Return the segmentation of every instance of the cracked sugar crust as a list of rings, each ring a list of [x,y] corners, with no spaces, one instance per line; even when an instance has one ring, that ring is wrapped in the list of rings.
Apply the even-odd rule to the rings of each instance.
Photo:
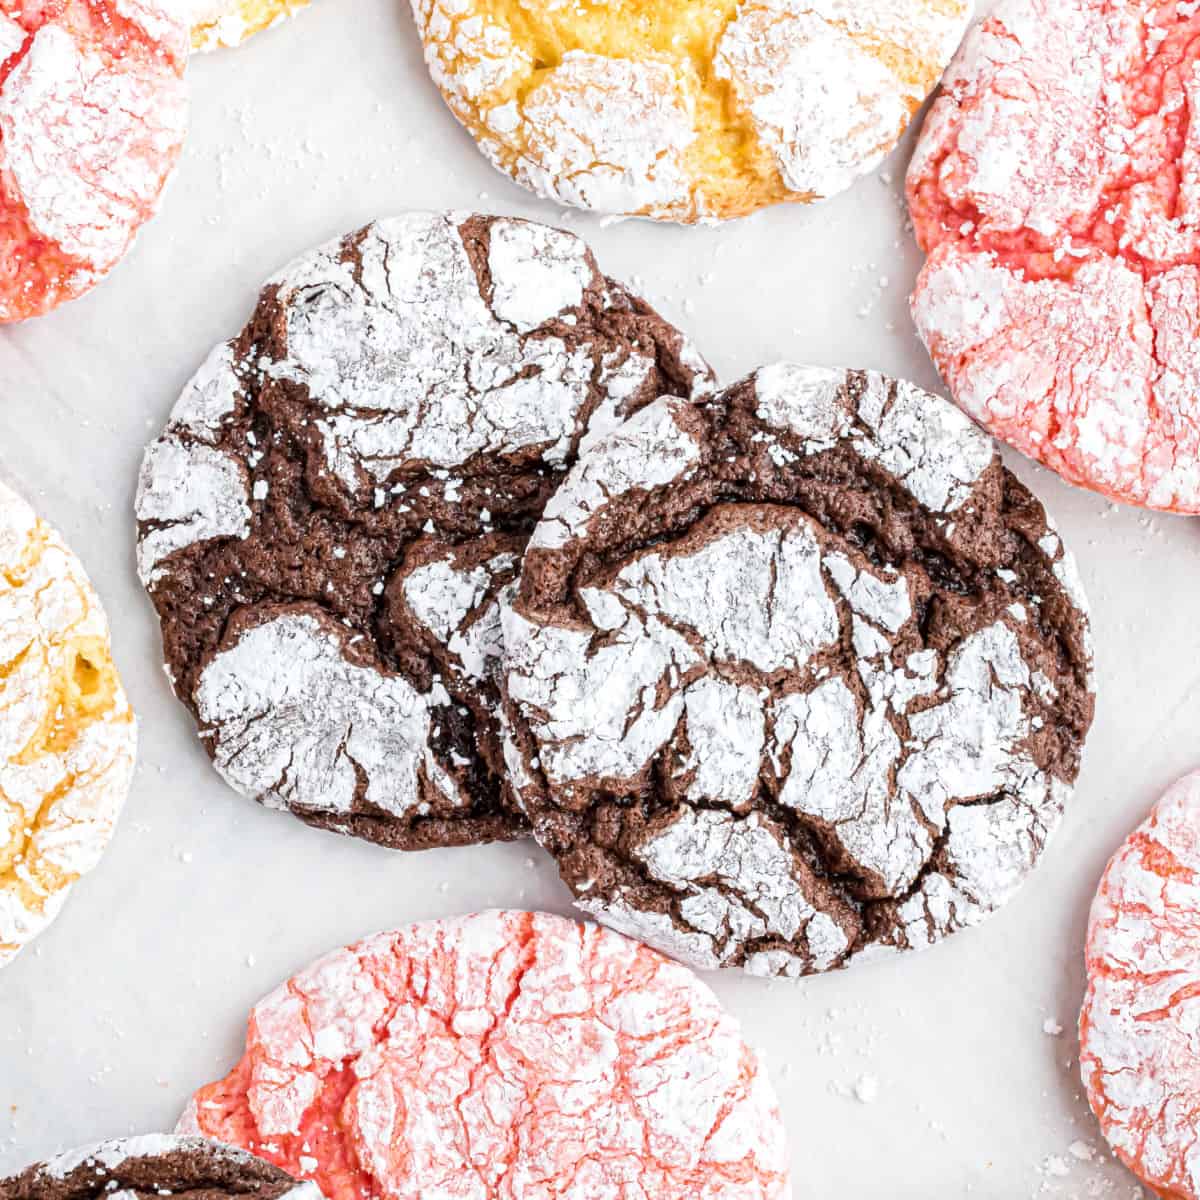
[[[122,258],[142,224],[152,216],[180,152],[186,127],[186,94],[183,77],[187,56],[187,34],[172,5],[150,0],[65,0],[48,6],[32,0],[0,0],[0,323],[39,315],[86,292]]]
[[[739,966],[766,976],[816,973],[889,951],[921,948],[981,919],[1008,899],[1039,857],[1070,793],[1094,710],[1090,634],[1076,570],[1039,502],[1003,467],[993,442],[947,401],[881,375],[783,364],[763,369],[701,407],[669,397],[647,407],[583,456],[551,501],[530,542],[515,599],[503,612],[510,758],[524,809],[583,910],[698,967]]]
[[[194,52],[208,52],[223,48],[237,47],[253,35],[274,27],[307,7],[310,0],[193,0],[190,7],[191,35],[191,47]]]
[[[436,1195],[444,1200],[591,1200],[603,1196],[645,1196],[660,1200],[788,1200],[787,1151],[781,1116],[764,1068],[709,989],[687,970],[642,945],[601,928],[532,912],[490,912],[407,927],[367,939],[321,960],[258,1003],[250,1018],[244,1057],[227,1077],[198,1091],[180,1124],[254,1151],[319,1185],[329,1200]]]
[[[970,0],[711,0],[587,0],[577,3],[518,0],[411,0],[431,74],[451,110],[497,167],[545,198],[598,211],[686,222],[742,216],[783,201],[809,202],[842,191],[889,153],[949,61],[970,19]]]
[[[166,430],[145,452],[137,498],[139,571],[160,616],[168,672],[223,777],[242,793],[315,824],[404,849],[515,837],[526,829],[510,802],[498,722],[499,601],[515,577],[527,537],[579,449],[661,394],[705,394],[712,375],[682,335],[599,270],[588,248],[572,235],[527,222],[467,215],[413,214],[373,225],[298,259],[268,284],[244,333],[214,350],[178,402]]]
[[[1200,308],[1200,122],[1200,19],[1191,3],[1007,0],[967,38],[925,123],[908,175],[909,203],[918,240],[929,255],[911,301],[917,327],[958,403],[996,435],[1074,483],[1128,503],[1176,512],[1200,513],[1200,436],[1196,410],[1200,370],[1194,334]]]
[[[1200,772],[1179,779],[1113,857],[1101,881],[1091,910],[1086,956],[1088,984],[1080,1020],[1080,1067],[1089,1100],[1113,1152],[1157,1195],[1184,1200],[1200,1198],[1200,1162],[1196,1155],[1196,1115],[1200,1108],[1195,1027],[1200,978]]]
[[[136,724],[112,660],[107,619],[82,567],[55,531],[39,519],[22,499],[0,483],[0,968],[55,919],[75,882],[98,864],[113,832],[132,780],[136,748]]]
[[[101,1200],[115,1196],[123,1200],[153,1200],[166,1195],[207,1200],[324,1200],[314,1184],[298,1180],[279,1168],[244,1151],[197,1136],[153,1134],[107,1141],[72,1151],[30,1166],[21,1174],[0,1180],[0,1200]]]

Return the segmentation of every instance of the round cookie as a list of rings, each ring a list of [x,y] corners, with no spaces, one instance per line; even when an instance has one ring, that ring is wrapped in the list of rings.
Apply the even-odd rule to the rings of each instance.
[[[111,1140],[57,1156],[51,1160],[31,1166],[19,1175],[0,1180],[0,1194],[7,1200],[107,1200],[113,1196],[125,1200],[155,1200],[163,1196],[189,1196],[205,1200],[323,1200],[315,1184],[297,1180],[279,1168],[244,1151],[199,1137],[155,1134]]]
[[[760,1062],[711,991],[686,969],[615,933],[541,913],[491,912],[410,926],[364,940],[319,961],[260,1002],[250,1017],[245,1056],[226,1078],[198,1091],[180,1125],[253,1149],[286,1169],[314,1179],[331,1200],[390,1199],[436,1195],[441,1200],[594,1200],[598,1197],[651,1197],[655,1200],[785,1200],[789,1195],[785,1134],[775,1096]]]
[[[75,882],[97,864],[111,836],[131,783],[136,749],[136,724],[113,664],[106,617],[81,565],[55,531],[38,518],[25,502],[0,483],[0,968],[55,919]]]
[[[141,225],[153,214],[179,154],[186,127],[186,95],[183,78],[187,57],[187,29],[171,4],[153,0],[0,0],[0,323],[37,316],[89,290],[127,251]]]
[[[764,975],[820,973],[886,951],[921,948],[981,919],[1008,899],[1040,855],[1070,793],[1094,709],[1089,628],[1076,572],[1041,505],[1002,464],[993,442],[947,401],[877,374],[780,365],[765,368],[701,407],[668,397],[644,409],[585,455],[553,498],[530,542],[515,603],[504,612],[511,771],[539,842],[553,854],[581,909],[697,967],[739,966]]]
[[[307,821],[401,849],[517,836],[525,827],[508,801],[498,726],[499,595],[512,584],[526,539],[578,449],[660,394],[711,391],[710,371],[679,332],[598,270],[588,247],[570,234],[522,221],[465,215],[413,214],[372,225],[297,260],[268,284],[243,335],[214,351],[177,404],[165,433],[145,453],[138,494],[139,570],[161,618],[168,671],[218,769],[234,788],[270,806],[289,809]]]
[[[236,47],[255,34],[277,25],[292,15],[307,7],[309,0],[195,0],[191,7],[191,45],[194,52],[207,52],[222,48]]]
[[[966,40],[925,123],[908,175],[909,203],[918,240],[929,255],[911,302],[919,331],[958,403],[997,436],[1079,485],[1132,504],[1180,512],[1200,512],[1200,364],[1194,334],[1200,311],[1200,176],[1197,64],[1200,60],[1200,18],[1190,5],[1139,0],[1115,6],[1084,0],[1006,0]]]
[[[1169,789],[1146,821],[1130,836],[1108,865],[1091,909],[1086,954],[1088,984],[1080,1021],[1080,1068],[1091,1106],[1113,1151],[1156,1195],[1181,1200],[1200,1198],[1200,1163],[1196,1155],[1196,1121],[1200,1106],[1200,1060],[1195,1037],[1200,991],[1200,773],[1191,773]]]
[[[497,168],[545,198],[607,213],[636,215],[683,222],[738,217],[782,201],[809,202],[841,191],[884,159],[935,84],[967,27],[971,0],[709,0],[411,0],[429,68],[450,109]]]

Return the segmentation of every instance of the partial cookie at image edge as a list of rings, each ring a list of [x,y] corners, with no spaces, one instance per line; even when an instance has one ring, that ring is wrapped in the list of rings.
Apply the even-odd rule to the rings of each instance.
[[[134,1197],[200,1194],[207,1200],[324,1200],[314,1184],[296,1179],[269,1163],[242,1150],[198,1136],[151,1134],[108,1140],[76,1149],[30,1166],[17,1175],[0,1180],[0,1195],[5,1200],[103,1200],[115,1196]]]
[[[190,11],[192,53],[205,53],[238,47],[255,35],[273,28],[306,9],[312,0],[195,0]]]
[[[81,564],[54,529],[41,520],[23,499],[0,482],[0,968],[55,920],[75,883],[100,863],[132,784],[138,728],[112,659],[109,628],[102,606]]]
[[[64,6],[22,5],[0,15],[0,324],[38,317],[90,290],[118,264],[142,226],[153,216],[181,152],[187,121],[187,29],[170,0],[72,0]]]
[[[1161,1195],[1186,1200],[1200,1199],[1200,1167],[1195,1154],[1196,1113],[1200,1111],[1200,1062],[1194,1035],[1197,998],[1200,993],[1200,772],[1192,772],[1173,784],[1106,866],[1090,912],[1086,951],[1087,989],[1080,1016],[1080,1069],[1090,1105],[1113,1152],[1146,1186]]]
[[[809,3],[722,0],[706,7],[672,1],[653,6],[492,3],[481,0],[411,0],[430,73],[451,111],[497,168],[546,199],[614,215],[633,215],[688,223],[740,217],[781,201],[808,202],[834,195],[877,166],[894,146],[947,65],[971,17],[971,0],[874,0],[867,5],[831,0]]]
[[[1191,6],[1143,0],[1110,11],[1084,0],[1006,0],[968,34],[928,114],[907,174],[908,202],[918,241],[928,256],[911,299],[918,330],[956,401],[994,434],[1071,482],[1123,503],[1180,513],[1200,513],[1200,365],[1194,338],[1200,306],[1200,242],[1195,219],[1197,186],[1195,144],[1200,98],[1193,76],[1199,57],[1200,19]]]

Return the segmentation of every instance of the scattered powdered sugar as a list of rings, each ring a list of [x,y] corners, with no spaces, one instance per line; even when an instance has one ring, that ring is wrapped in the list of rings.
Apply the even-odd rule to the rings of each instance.
[[[429,745],[431,711],[449,699],[439,688],[422,695],[406,679],[372,666],[359,666],[346,659],[340,627],[316,611],[283,615],[244,630],[214,656],[200,677],[194,697],[203,737],[214,736],[214,765],[233,787],[269,806],[346,815],[363,801],[385,812],[403,816],[419,806],[426,788],[435,787],[453,800],[458,788],[439,767]]]
[[[322,959],[258,1004],[249,1025],[246,1060],[229,1078],[199,1091],[184,1120],[212,1136],[244,1145],[289,1170],[298,1171],[302,1130],[322,1121],[329,1132],[312,1145],[313,1176],[331,1194],[371,1194],[392,1200],[436,1189],[447,1200],[478,1200],[503,1195],[592,1200],[599,1196],[652,1195],[658,1200],[787,1200],[787,1146],[776,1100],[759,1061],[711,992],[686,969],[615,933],[537,913],[491,912],[383,933]]]
[[[106,617],[80,563],[51,528],[39,520],[24,501],[0,483],[0,777],[0,967],[8,962],[55,918],[75,881],[96,866],[113,832],[133,777],[137,725],[112,663]]]

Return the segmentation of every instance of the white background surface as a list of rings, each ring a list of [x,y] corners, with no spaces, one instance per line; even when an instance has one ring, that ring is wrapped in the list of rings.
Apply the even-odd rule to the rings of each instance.
[[[905,226],[900,194],[908,146],[843,198],[812,209],[784,207],[718,230],[602,222],[536,201],[492,171],[450,117],[428,80],[402,0],[319,0],[314,10],[242,47],[193,62],[193,132],[179,173],[157,218],[124,264],[92,295],[32,324],[0,330],[0,473],[62,530],[88,566],[110,614],[118,662],[142,722],[141,767],[115,843],[48,933],[0,975],[0,1174],[64,1147],[108,1136],[170,1128],[194,1088],[224,1073],[238,1056],[251,1003],[316,956],[381,927],[494,905],[570,910],[553,866],[528,844],[401,855],[312,830],[235,796],[215,775],[161,673],[157,623],[134,575],[132,499],[140,453],[209,347],[240,329],[263,279],[299,252],[374,218],[410,208],[468,207],[565,223],[591,241],[606,272],[631,280],[692,334],[727,381],[777,358],[883,369],[935,388],[938,380],[911,328],[905,301],[920,260]],[[798,1198],[846,1200],[1138,1196],[1133,1180],[1105,1156],[1078,1083],[1074,1026],[1082,991],[1081,948],[1087,907],[1104,862],[1170,781],[1196,764],[1198,529],[1194,523],[1111,506],[1010,455],[1059,520],[1091,594],[1099,662],[1100,705],[1078,789],[1062,830],[1020,898],[988,924],[926,954],[794,985],[723,976],[710,980],[770,1063],[792,1136]],[[865,1076],[879,1085],[873,1103],[854,1096]],[[1060,1037],[1042,1032],[1047,1019],[1066,1027]]]

